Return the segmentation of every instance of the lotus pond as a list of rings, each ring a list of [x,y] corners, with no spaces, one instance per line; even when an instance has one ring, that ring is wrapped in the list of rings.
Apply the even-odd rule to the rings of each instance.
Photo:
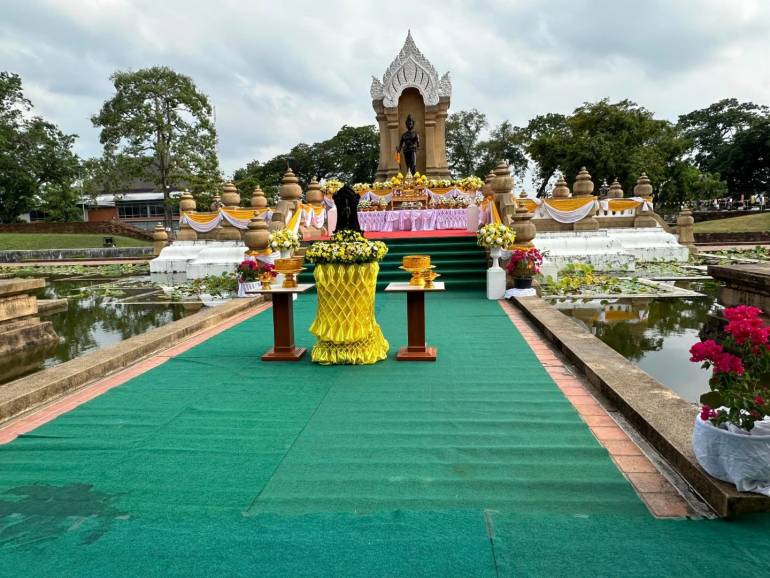
[[[70,271],[59,277],[47,276],[48,285],[37,293],[38,299],[67,299],[66,309],[56,308],[49,314],[40,314],[42,320],[51,322],[60,342],[51,349],[34,351],[0,362],[0,384],[34,372],[75,358],[81,355],[143,333],[150,329],[168,324],[200,309],[204,305],[199,301],[176,302],[166,297],[161,289],[144,276],[107,279],[97,270]]]
[[[721,308],[717,301],[719,285],[716,281],[678,281],[672,284],[677,288],[701,293],[703,297],[666,297],[599,299],[582,299],[562,298],[551,301],[557,308],[583,325],[597,337],[686,400],[696,403],[701,393],[708,391],[709,371],[701,369],[700,365],[689,361],[689,348],[699,340],[700,333],[709,331],[716,321],[716,314]]]

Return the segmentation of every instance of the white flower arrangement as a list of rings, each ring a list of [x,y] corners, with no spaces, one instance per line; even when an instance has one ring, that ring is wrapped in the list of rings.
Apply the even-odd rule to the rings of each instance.
[[[435,188],[447,188],[452,185],[452,181],[448,179],[432,179],[428,181],[428,187],[432,189]]]
[[[332,195],[342,188],[343,184],[342,182],[336,179],[327,179],[321,187],[322,192],[327,195]]]
[[[504,248],[510,247],[515,242],[515,234],[513,230],[504,224],[498,223],[491,223],[481,227],[477,233],[477,244],[482,247],[487,248],[499,247]]]
[[[366,210],[371,209],[372,205],[371,201],[363,199],[360,199],[358,203],[358,209],[361,210]]]
[[[286,228],[270,233],[269,240],[269,247],[275,251],[288,250],[297,250],[300,246],[300,240],[298,234],[289,229]]]
[[[452,184],[458,188],[467,191],[477,191],[481,189],[484,184],[483,180],[475,176],[465,177],[466,178],[458,179],[454,180]]]

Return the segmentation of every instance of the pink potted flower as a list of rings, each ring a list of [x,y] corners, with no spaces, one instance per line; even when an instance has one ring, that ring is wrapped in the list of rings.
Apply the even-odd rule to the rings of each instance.
[[[516,249],[512,251],[511,257],[506,266],[506,270],[514,278],[514,287],[517,289],[526,289],[531,288],[533,276],[539,274],[544,255],[535,247]]]
[[[260,289],[269,290],[271,282],[277,275],[273,264],[257,260],[247,259],[238,264],[236,272],[241,289],[240,293],[254,292]]]
[[[701,409],[696,419],[693,437],[693,447],[698,462],[712,476],[735,484],[739,491],[753,491],[770,496],[770,327],[760,318],[761,310],[751,306],[739,306],[723,310],[726,323],[723,336],[718,341],[711,339],[696,343],[690,350],[692,361],[712,370],[709,391],[701,396]]]

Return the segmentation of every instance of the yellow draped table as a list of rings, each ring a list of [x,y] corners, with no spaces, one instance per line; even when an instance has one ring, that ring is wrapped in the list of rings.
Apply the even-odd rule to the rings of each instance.
[[[377,276],[379,271],[379,262],[361,264],[317,264],[314,273],[318,294],[317,316],[309,328],[318,340],[311,353],[312,361],[323,364],[372,364],[387,358],[389,346],[375,318],[374,309]]]

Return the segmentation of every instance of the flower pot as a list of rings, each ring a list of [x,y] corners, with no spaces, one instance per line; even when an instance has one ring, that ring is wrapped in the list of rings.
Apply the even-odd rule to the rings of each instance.
[[[261,286],[260,282],[254,281],[250,281],[248,282],[244,282],[240,283],[242,290],[247,293],[252,292],[256,292],[260,290]]]
[[[532,277],[513,277],[514,288],[519,289],[530,289],[532,286]]]
[[[291,249],[281,249],[280,252],[280,258],[284,259],[289,258],[292,256],[293,250]]]
[[[706,472],[717,479],[734,484],[739,491],[750,491],[770,496],[770,435],[752,435],[736,433],[721,429],[706,421],[701,420],[700,416],[696,416],[693,437],[693,448],[697,461]]]
[[[499,269],[499,259],[501,255],[502,251],[501,247],[497,246],[490,247],[490,255],[492,259],[492,269]]]

